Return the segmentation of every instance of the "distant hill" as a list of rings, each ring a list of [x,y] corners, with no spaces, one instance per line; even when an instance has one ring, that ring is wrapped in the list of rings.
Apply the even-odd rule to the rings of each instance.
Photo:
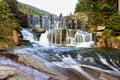
[[[50,14],[54,15],[53,14],[43,10],[37,8],[27,4],[21,3],[19,1],[18,6],[18,10],[26,14],[29,14],[34,15],[32,14],[37,15],[52,15]]]

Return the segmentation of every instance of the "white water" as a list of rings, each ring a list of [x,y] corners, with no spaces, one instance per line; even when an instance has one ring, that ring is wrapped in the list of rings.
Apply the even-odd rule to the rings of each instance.
[[[101,62],[109,67],[115,71],[119,71],[119,70],[115,68],[106,61],[102,56],[98,54],[99,57]]]
[[[89,79],[92,80],[96,80],[96,79],[86,72],[81,68],[81,64],[78,64],[69,54],[66,58],[63,54],[62,57],[59,56],[60,59],[62,59],[62,62],[53,62],[53,64],[62,68],[70,68],[74,69],[78,71]],[[57,54],[57,56],[58,56],[58,55]]]
[[[41,35],[39,41],[40,39],[39,43],[40,41],[40,44],[44,45],[49,46],[49,41],[47,37],[48,32],[47,31]]]
[[[29,40],[31,42],[35,41],[34,38],[33,34],[27,29],[23,29],[22,31],[21,29],[22,36],[23,34],[23,39],[25,40]]]

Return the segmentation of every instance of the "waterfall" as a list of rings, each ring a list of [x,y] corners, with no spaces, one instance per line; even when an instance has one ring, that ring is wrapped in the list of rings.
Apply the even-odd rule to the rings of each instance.
[[[42,28],[46,29],[46,32],[41,34],[42,33],[34,33],[34,32],[32,33],[29,29],[27,33],[29,32],[29,33],[34,35],[34,37],[32,36],[33,38],[37,37],[37,40],[39,43],[44,44],[42,43],[53,45],[61,45],[70,46],[85,47],[91,47],[94,43],[94,41],[92,39],[92,33],[90,33],[83,31],[79,29],[69,29],[67,25],[66,24],[66,19],[64,17],[60,20],[62,21],[60,21],[58,16],[46,16],[32,15],[28,15],[28,19],[29,27],[33,29],[36,28]],[[29,35],[27,36],[23,31],[23,35],[26,35],[27,38]],[[30,41],[33,40],[37,41],[35,39],[30,39]],[[83,27],[83,24],[82,25]]]
[[[77,71],[81,74],[88,78],[90,80],[109,80],[105,78],[104,77],[104,76],[100,76],[99,78],[93,76],[92,74],[84,70],[83,67],[88,67],[91,69],[95,70],[102,71],[104,75],[104,73],[107,73],[120,77],[120,61],[119,57],[120,50],[118,53],[116,50],[116,52],[109,50],[105,51],[107,52],[98,51],[97,51],[93,49],[89,49],[94,43],[92,36],[92,33],[87,32],[76,28],[77,29],[70,29],[66,26],[66,22],[64,18],[62,23],[58,18],[57,16],[43,16],[31,15],[33,16],[28,16],[28,19],[29,25],[32,27],[21,30],[22,35],[24,40],[28,40],[31,42],[35,42],[25,48],[20,48],[13,52],[18,53],[28,53],[33,54],[39,57],[45,64],[46,65],[50,66],[51,65],[55,67],[57,67],[67,69],[73,69]],[[32,32],[31,28],[37,28],[45,28],[46,30],[46,32],[41,34],[38,33],[39,40],[37,40],[36,42],[34,33]],[[103,53],[111,54],[110,53],[110,52],[113,53],[113,57],[112,55],[110,56]],[[87,48],[77,48],[79,47],[89,47]],[[71,47],[71,46],[75,46],[76,47]],[[64,47],[62,46],[63,44],[64,46]],[[101,79],[100,79],[101,77],[103,78]],[[53,46],[48,46],[51,45]],[[100,54],[98,53],[100,52]],[[39,45],[40,44],[42,45]],[[61,46],[58,46],[59,45]]]
[[[27,14],[28,18],[29,27],[34,28],[32,27],[38,28],[42,27],[41,24],[41,17],[38,15],[28,15]]]
[[[42,34],[39,40],[41,40],[39,42],[43,45],[47,45],[48,47],[49,43],[47,36],[48,32],[47,31],[43,34]]]

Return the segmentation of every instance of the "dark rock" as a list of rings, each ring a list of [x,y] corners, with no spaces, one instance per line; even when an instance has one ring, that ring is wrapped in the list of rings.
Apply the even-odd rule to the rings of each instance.
[[[33,28],[32,31],[34,33],[39,33],[37,34],[45,33],[46,29],[42,28]]]
[[[20,39],[18,45],[18,46],[23,45],[29,45],[31,43],[29,42],[31,41],[27,40]]]

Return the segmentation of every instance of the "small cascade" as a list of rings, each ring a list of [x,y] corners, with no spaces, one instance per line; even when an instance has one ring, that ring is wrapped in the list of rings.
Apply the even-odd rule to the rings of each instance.
[[[32,33],[31,34],[29,29],[23,29],[22,31],[21,29],[22,36],[23,34],[23,39],[25,40],[29,40],[31,42],[35,41],[34,37]]]
[[[47,36],[48,32],[47,31],[43,34],[42,34],[39,40],[41,40],[39,42],[44,45],[47,45],[48,47],[49,43]]]
[[[92,39],[92,33],[84,32],[80,30],[75,30],[77,31],[73,30],[69,30],[67,33],[67,39],[68,45],[75,46],[76,45],[78,47],[91,47],[94,43]]]

